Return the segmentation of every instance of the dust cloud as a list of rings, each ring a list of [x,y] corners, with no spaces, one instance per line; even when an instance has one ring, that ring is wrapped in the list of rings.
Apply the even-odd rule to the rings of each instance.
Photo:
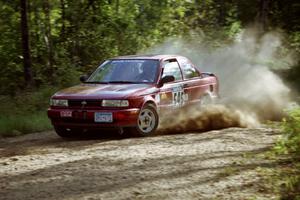
[[[220,90],[220,101],[215,105],[210,105],[204,108],[197,107],[192,109],[188,108],[183,112],[171,115],[174,116],[161,120],[160,130],[169,130],[181,132],[195,130],[209,130],[230,127],[258,127],[262,123],[268,120],[277,120],[281,119],[283,115],[283,111],[291,100],[290,95],[290,90],[283,82],[270,68],[275,66],[283,68],[292,64],[293,60],[291,54],[280,55],[283,38],[279,33],[271,32],[262,35],[254,29],[243,30],[231,43],[226,45],[221,43],[217,48],[205,41],[202,36],[193,35],[187,39],[170,39],[163,44],[151,49],[146,53],[173,54],[183,55],[187,57],[203,72],[213,72],[219,78]]]
[[[202,108],[193,106],[184,108],[184,111],[175,111],[165,117],[162,118],[160,124],[158,133],[162,134],[177,133],[181,133],[193,131],[203,131],[216,130],[231,127],[258,127],[259,124],[256,118],[249,113],[243,112],[239,110],[227,107],[227,106],[219,104],[214,105],[209,105]]]

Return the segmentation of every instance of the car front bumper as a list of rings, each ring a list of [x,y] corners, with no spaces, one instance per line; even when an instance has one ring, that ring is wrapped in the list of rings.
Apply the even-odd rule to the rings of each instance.
[[[128,127],[132,127],[137,125],[137,121],[140,109],[136,108],[117,110],[84,110],[74,109],[48,108],[48,117],[51,119],[52,125],[57,126],[68,128],[84,128],[88,129],[105,128],[113,128]],[[95,112],[112,113],[112,122],[95,122]],[[72,115],[62,117],[62,112],[68,112]]]

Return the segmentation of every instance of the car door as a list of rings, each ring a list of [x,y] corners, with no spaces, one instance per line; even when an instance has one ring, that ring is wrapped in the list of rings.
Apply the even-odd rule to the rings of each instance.
[[[172,82],[164,84],[164,85],[160,90],[160,107],[163,109],[173,108],[177,108],[181,107],[185,104],[186,100],[186,96],[184,92],[183,82],[183,78],[181,70],[178,63],[176,59],[171,59],[163,61],[162,66],[163,71],[162,74],[162,78],[167,75],[171,75],[175,77],[175,80]]]

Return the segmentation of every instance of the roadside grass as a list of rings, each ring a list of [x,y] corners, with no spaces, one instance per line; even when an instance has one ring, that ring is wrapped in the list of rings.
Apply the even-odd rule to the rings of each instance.
[[[277,194],[283,200],[300,200],[300,161],[295,160],[291,157],[283,156],[277,156],[271,160],[275,160],[275,164],[273,166],[265,167],[259,167],[255,170],[262,176],[260,186],[263,191],[267,191],[270,193]],[[265,159],[270,159],[269,157]]]
[[[46,111],[42,112],[43,111],[37,111],[39,112],[32,113],[14,114],[10,114],[7,116],[1,116],[0,119],[0,135],[5,136],[3,137],[15,136],[24,134],[29,133],[42,131],[51,129],[51,124],[46,114]]]
[[[254,183],[260,193],[271,194],[277,198],[283,200],[300,200],[300,108],[295,108],[295,109],[287,111],[287,116],[280,122],[269,122],[266,124],[274,129],[280,130],[282,134],[281,138],[276,143],[273,147],[269,150],[254,154],[250,153],[244,154],[242,158],[248,159],[267,160],[271,164],[258,166],[255,169],[260,178],[260,182]],[[239,165],[244,163],[236,163],[236,165],[225,167],[219,175],[222,177],[227,177],[238,173],[243,169],[239,169]],[[259,199],[258,197],[254,196],[246,199]]]
[[[300,200],[300,108],[296,108],[287,112],[287,117],[283,119],[280,124],[275,124],[276,128],[280,128],[284,136],[278,140],[276,144],[271,151],[268,152],[261,155],[267,159],[276,161],[274,166],[266,168],[257,168],[257,170],[262,176],[262,186],[266,190],[280,195],[282,200]]]
[[[54,92],[58,90],[57,88],[47,87],[43,87],[38,90],[34,91],[28,91],[20,93],[14,96],[0,96],[0,136],[6,137],[20,135],[28,133],[37,132],[51,129],[51,123],[47,116],[47,109],[49,104],[49,100],[51,96]]]

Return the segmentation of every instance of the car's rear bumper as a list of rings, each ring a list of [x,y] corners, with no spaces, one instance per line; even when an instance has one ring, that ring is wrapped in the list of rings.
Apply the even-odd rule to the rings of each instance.
[[[140,109],[136,108],[120,110],[89,110],[67,109],[58,109],[48,108],[48,116],[51,120],[51,121],[54,126],[59,126],[67,128],[84,128],[88,129],[107,128],[112,128],[129,127],[136,126],[139,113]],[[95,112],[105,112],[112,113],[113,118],[113,122],[95,122]],[[72,111],[72,116],[68,117],[61,117],[61,111]]]

